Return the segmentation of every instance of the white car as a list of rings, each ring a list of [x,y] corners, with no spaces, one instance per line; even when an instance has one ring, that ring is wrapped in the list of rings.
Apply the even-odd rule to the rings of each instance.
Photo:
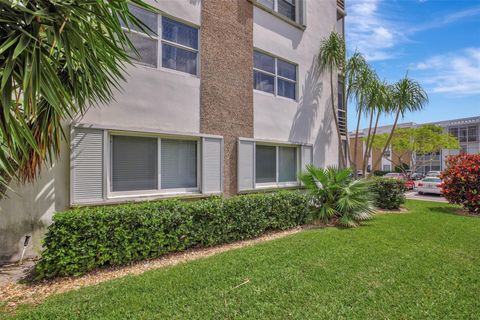
[[[428,177],[427,175],[427,177],[421,180],[418,184],[417,188],[418,194],[441,194],[442,192],[442,181],[440,178],[436,177]]]
[[[440,171],[429,171],[426,175],[426,177],[439,177],[441,173]]]

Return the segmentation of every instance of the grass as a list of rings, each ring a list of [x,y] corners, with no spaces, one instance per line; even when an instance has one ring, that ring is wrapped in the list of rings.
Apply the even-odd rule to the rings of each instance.
[[[380,215],[358,229],[339,229],[333,228],[312,230],[255,246],[227,252],[208,258],[168,268],[151,271],[139,276],[131,276],[49,298],[41,305],[20,307],[15,317],[19,319],[442,319],[477,319],[480,312],[480,218],[453,215],[455,207],[440,203],[408,201],[409,213]]]

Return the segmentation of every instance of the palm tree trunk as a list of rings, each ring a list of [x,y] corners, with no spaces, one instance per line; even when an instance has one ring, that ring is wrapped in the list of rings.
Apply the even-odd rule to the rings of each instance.
[[[373,167],[373,168],[377,166],[380,162],[386,150],[390,144],[392,138],[397,125],[400,114],[400,108],[399,108],[396,114],[395,120],[388,138],[386,142],[385,146],[384,146],[379,158],[376,161]]]
[[[357,171],[357,162],[356,164],[357,157],[358,139],[360,122],[361,120],[362,104],[360,103],[359,109],[358,111],[356,129],[355,135],[354,150],[353,164],[354,164],[353,168],[354,170],[354,174],[355,178],[358,176]]]
[[[335,107],[334,100],[333,79],[333,66],[331,66],[330,71],[330,81],[331,101],[331,105],[335,124],[336,128],[339,146],[340,167],[344,168],[345,166],[345,159],[343,151],[343,146],[341,136],[338,119],[337,111]]]
[[[376,133],[377,131],[379,119],[381,113],[382,112],[378,111],[376,118],[373,132],[371,137],[370,146],[367,155],[367,157],[366,162],[368,167],[368,162],[370,158],[370,155],[373,149],[373,145],[375,138]]]
[[[363,177],[366,177],[366,165],[367,153],[369,148],[371,132],[372,124],[373,122],[374,110],[372,109],[370,117],[369,126],[366,143],[365,146],[365,150],[362,165],[362,169]]]

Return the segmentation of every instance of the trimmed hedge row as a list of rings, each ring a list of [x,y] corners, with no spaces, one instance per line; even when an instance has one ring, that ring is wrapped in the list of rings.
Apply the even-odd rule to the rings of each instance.
[[[379,208],[386,209],[399,209],[401,205],[405,203],[405,193],[407,189],[403,180],[400,180],[382,177],[374,177],[371,179],[370,190],[372,192],[374,205]]]
[[[157,257],[169,252],[181,251],[193,247],[204,247],[256,237],[268,230],[286,229],[306,223],[308,216],[308,201],[306,196],[298,192],[281,191],[273,193],[244,195],[227,198],[216,197],[195,201],[166,200],[111,206],[89,207],[75,209],[55,214],[53,223],[48,229],[44,242],[42,257],[36,267],[37,279],[51,278],[57,276],[80,275],[99,267],[121,265],[140,260]]]

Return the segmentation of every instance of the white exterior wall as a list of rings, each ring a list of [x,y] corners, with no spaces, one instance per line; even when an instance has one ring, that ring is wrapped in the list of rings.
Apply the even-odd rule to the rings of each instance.
[[[257,7],[254,8],[254,48],[262,50],[298,65],[297,84],[297,101],[273,95],[259,91],[254,91],[254,138],[261,139],[284,141],[313,144],[313,161],[316,166],[338,165],[338,142],[336,138],[336,131],[331,110],[329,74],[320,72],[315,60],[322,39],[326,37],[337,25],[336,1],[307,1],[307,26],[304,31]],[[337,92],[337,77],[334,76],[334,97]]]
[[[84,117],[78,119],[79,123],[130,128],[159,129],[167,131],[198,133],[200,126],[200,77],[136,65],[128,68],[127,82],[122,85],[123,91],[115,93],[115,100],[107,106],[91,108]],[[33,184],[18,185],[14,183],[11,188],[16,192],[8,192],[6,197],[0,203],[0,262],[18,260],[26,234],[32,236],[31,243],[28,247],[26,257],[38,254],[41,248],[40,244],[47,225],[51,223],[53,213],[67,209],[70,203],[70,147],[65,141],[59,158],[52,167],[46,165],[37,181]],[[164,13],[198,26],[200,25],[201,9],[201,2],[189,0],[163,0],[159,1],[147,0],[148,3],[158,8]],[[70,132],[67,126],[66,133]]]

